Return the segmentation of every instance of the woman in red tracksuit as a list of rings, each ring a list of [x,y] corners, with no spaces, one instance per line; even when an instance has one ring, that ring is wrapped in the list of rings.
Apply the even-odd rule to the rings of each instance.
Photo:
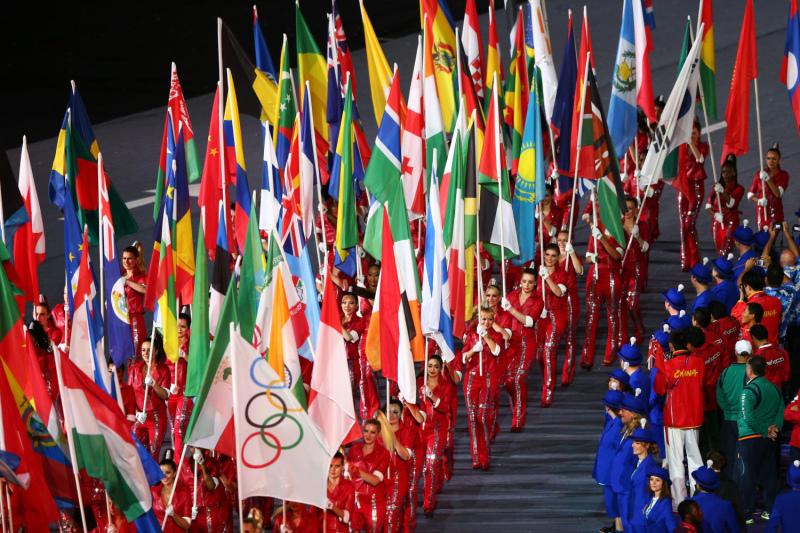
[[[169,392],[168,409],[173,425],[173,447],[179,454],[183,446],[183,440],[192,411],[192,402],[184,395],[187,371],[187,359],[189,350],[191,319],[189,315],[181,313],[178,319],[179,357],[176,363],[167,363],[170,371],[171,385]]]
[[[473,330],[468,332],[465,337],[462,358],[464,365],[464,394],[467,408],[473,468],[488,469],[491,458],[491,440],[495,422],[494,401],[500,380],[499,366],[498,362],[505,343],[502,333],[494,328],[494,311],[490,308],[483,308],[480,312],[480,324]]]
[[[637,197],[640,201],[642,214],[641,219],[646,221],[651,230],[652,243],[656,241],[660,234],[658,222],[660,203],[660,199],[664,189],[665,182],[662,180],[654,180],[650,183],[650,188],[645,191],[649,178],[646,180],[635,172],[631,172],[623,185],[624,193],[628,196]],[[639,163],[639,167],[642,167],[646,158],[647,150],[642,150],[640,143]]]
[[[685,272],[694,265],[700,262],[696,222],[705,194],[704,181],[707,177],[704,167],[704,162],[710,150],[707,143],[700,141],[700,128],[699,123],[695,121],[692,132],[691,142],[687,143],[687,147],[683,170],[686,175],[686,181],[689,190],[685,194],[679,192],[677,199],[680,222],[679,227],[681,246],[681,269]]]
[[[638,203],[635,197],[627,197],[626,202],[627,210],[622,220],[622,225],[629,248],[622,264],[622,278],[621,301],[624,305],[620,305],[620,322],[619,345],[625,344],[629,338],[628,316],[632,319],[637,344],[641,343],[646,336],[640,305],[640,296],[644,291],[648,277],[650,232],[647,223],[639,219],[637,224],[638,210]]]
[[[370,291],[374,294],[377,292],[377,286],[381,268],[380,265],[371,265],[366,272],[366,289]],[[368,298],[362,297],[360,300],[360,307],[361,315],[365,321],[369,322],[374,304],[374,298]]]
[[[355,485],[355,510],[353,520],[353,529],[363,528],[366,533],[378,533],[383,531],[386,517],[385,483],[391,459],[390,454],[385,447],[378,443],[378,437],[381,431],[381,425],[378,420],[370,418],[363,425],[363,441],[352,444],[348,452],[347,470],[350,478]]]
[[[537,356],[537,360],[541,377],[542,391],[541,406],[546,407],[552,405],[556,374],[557,350],[565,331],[568,316],[566,302],[568,275],[559,265],[560,250],[557,244],[550,244],[545,247],[544,258],[544,264],[539,267],[539,279],[543,281],[544,293],[544,311],[538,322],[538,329],[537,336],[540,340]]]
[[[139,267],[140,252],[136,246],[128,246],[123,250],[122,257],[123,269],[121,273],[125,280],[124,290],[128,306],[128,312],[133,338],[133,342],[136,354],[141,353],[141,346],[146,337],[146,332],[144,320],[144,298],[146,290],[146,275]],[[132,364],[138,358],[134,356],[128,366],[129,373]]]
[[[358,306],[355,294],[348,293],[343,295],[341,302],[341,308],[342,334],[346,345],[348,364],[350,368],[351,383],[353,390],[358,391],[360,399],[360,408],[359,413],[362,420],[368,420],[379,406],[376,390],[371,390],[370,386],[374,380],[374,376],[370,379],[363,375],[360,360],[360,350],[367,326],[366,320],[356,314]]]
[[[408,461],[409,475],[408,500],[409,504],[405,506],[403,522],[403,533],[412,533],[415,529],[416,519],[417,497],[418,489],[424,467],[426,444],[422,434],[422,425],[424,418],[416,405],[407,402],[400,393],[397,398],[402,402],[404,407],[401,420],[402,424],[414,435],[413,448],[413,458]]]
[[[32,343],[41,372],[49,395],[54,406],[59,405],[59,385],[57,377],[55,358],[51,341],[45,329],[39,322],[33,321],[29,326],[28,330],[29,338]]]
[[[327,502],[321,532],[330,533],[350,533],[350,522],[354,512],[355,488],[353,482],[343,476],[345,468],[345,460],[342,452],[336,452],[331,460],[327,483]]]
[[[141,350],[142,360],[133,365],[129,378],[136,397],[137,411],[136,420],[132,429],[137,438],[158,462],[162,442],[169,426],[166,401],[169,395],[170,384],[170,370],[163,361],[165,356],[160,335],[156,335],[151,351],[151,339],[147,338],[143,341]]]
[[[566,386],[570,385],[574,378],[577,344],[577,328],[580,318],[580,305],[577,286],[577,276],[583,275],[583,264],[580,258],[569,241],[567,231],[561,231],[557,236],[557,243],[560,249],[559,260],[559,266],[567,273],[567,293],[565,301],[567,316],[567,321],[565,331],[565,337],[566,350],[561,385]]]
[[[179,481],[194,495],[195,482],[197,486],[197,494],[196,507],[192,507],[192,520],[191,531],[198,533],[216,533],[220,532],[219,516],[216,487],[220,484],[220,463],[208,452],[194,447],[190,447],[184,461],[180,466]],[[197,480],[195,480],[194,472],[195,464],[197,464]]]
[[[777,141],[766,155],[767,167],[756,174],[747,194],[748,200],[756,203],[757,225],[758,229],[762,229],[765,225],[784,222],[782,198],[788,185],[789,177],[787,172],[780,168],[781,155]]]
[[[557,232],[563,229],[563,224],[564,214],[561,208],[553,201],[554,187],[552,184],[547,184],[545,195],[541,202],[534,229],[538,240],[539,232],[539,224],[543,224],[542,231],[543,241],[545,245],[549,244],[554,241]]]
[[[733,154],[728,154],[721,168],[721,181],[715,184],[713,189],[709,195],[706,205],[706,211],[713,216],[712,229],[712,235],[718,252],[721,257],[725,257],[732,251],[734,243],[733,238],[733,233],[739,225],[739,205],[744,195],[744,188],[738,182],[738,176],[736,158]],[[721,204],[722,212],[718,211]]]
[[[401,421],[403,402],[393,397],[387,406],[383,405],[383,411],[388,411],[388,416],[382,416],[394,437],[394,449],[390,451],[391,458],[385,493],[386,501],[386,516],[385,533],[400,533],[403,529],[403,522],[406,508],[409,504],[408,495],[409,482],[414,463],[413,450],[416,437],[415,432]],[[380,445],[385,446],[382,434],[378,440]],[[388,433],[385,428],[382,433],[386,433],[388,438]]]
[[[492,328],[503,336],[502,348],[501,352],[497,360],[498,368],[497,372],[498,384],[493,390],[493,407],[492,411],[493,419],[491,424],[493,428],[491,438],[493,440],[499,432],[498,414],[500,393],[505,383],[506,375],[508,371],[508,348],[512,333],[512,323],[514,319],[511,314],[503,309],[501,305],[502,295],[499,287],[495,285],[489,285],[484,292],[484,305],[491,309],[494,313],[494,319],[492,324]]]
[[[535,291],[537,274],[533,269],[525,269],[521,277],[521,288],[512,292],[501,301],[502,308],[512,316],[511,325],[512,334],[509,342],[507,359],[508,367],[505,377],[505,387],[511,398],[512,420],[511,432],[519,432],[524,427],[527,408],[527,377],[536,357],[537,335],[535,324],[544,310],[544,303]]]
[[[420,405],[420,410],[425,418],[422,424],[422,435],[426,445],[423,475],[423,499],[426,518],[431,518],[436,505],[437,497],[437,488],[444,473],[444,456],[449,426],[448,415],[450,408],[449,404],[452,396],[451,384],[440,379],[443,365],[441,357],[437,355],[433,355],[428,358],[426,371],[425,375],[418,378],[417,382]]]
[[[180,483],[174,483],[177,472],[177,466],[170,456],[160,462],[160,467],[165,477],[160,482],[151,488],[151,492],[153,499],[152,507],[159,524],[163,523],[164,517],[168,509],[170,511],[168,519],[163,533],[177,533],[190,530],[192,507],[192,495],[188,488]],[[170,495],[174,491],[174,496]]]

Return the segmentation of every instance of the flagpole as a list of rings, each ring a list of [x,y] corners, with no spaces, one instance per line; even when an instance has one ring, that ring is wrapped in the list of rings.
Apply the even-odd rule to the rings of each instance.
[[[482,269],[480,251],[481,247],[480,234],[480,187],[476,182],[476,240],[474,246],[474,252],[477,268],[475,278],[478,288],[478,307],[479,309],[483,301],[483,294]],[[475,135],[475,165],[476,173],[479,168],[479,156],[477,148],[477,135],[478,131],[476,119],[477,110],[473,110],[472,117],[473,131]],[[506,288],[504,283],[502,289],[503,298],[506,298]]]
[[[540,259],[540,264],[543,268],[544,264],[544,255],[543,232],[543,228],[545,216],[540,202],[536,207],[538,208],[540,219],[538,226],[539,226],[539,237]],[[546,308],[545,283],[543,279],[542,284],[542,294],[543,302]]]
[[[635,175],[639,174],[640,171],[638,159],[639,148],[638,133],[638,122],[636,134],[634,140],[634,161]],[[637,177],[636,196],[639,201],[641,193],[638,185],[638,179]],[[625,158],[626,172],[627,170],[627,158]]]
[[[177,467],[172,485],[170,496],[168,501],[167,506],[168,507],[172,505],[174,495],[182,463],[183,463],[188,448],[188,444],[184,444],[183,448]],[[165,513],[161,526],[162,531],[163,531],[169,518]]]
[[[70,457],[72,464],[73,472],[76,485],[81,516],[84,525],[85,527],[86,521],[79,474],[77,458],[72,430],[74,426],[70,409],[63,409],[65,432],[65,436],[67,439]],[[61,391],[65,390],[61,365],[61,355],[54,343],[50,341],[55,355],[55,359],[58,383]],[[11,509],[9,505],[9,518],[11,515]]]
[[[6,497],[6,501],[8,506],[9,516],[9,532],[13,532],[13,512],[11,502],[11,498],[9,489],[7,483],[3,483],[3,490]],[[85,517],[84,520],[84,528],[85,526]]]
[[[311,178],[319,184],[320,180],[317,155],[316,148],[314,122],[312,109],[302,111],[309,114],[308,115],[310,119],[313,158],[312,164],[316,175]],[[314,227],[313,214],[313,207],[311,213],[305,214],[312,217],[312,232],[314,236],[316,251],[318,262],[318,269],[322,264],[322,259],[320,253],[318,235]],[[306,80],[306,92],[310,95],[310,81]],[[303,153],[302,147],[303,143],[301,134],[299,137],[301,148],[300,153]],[[299,167],[301,173],[304,166],[301,163]],[[312,108],[311,100],[309,97],[309,107]],[[300,184],[302,187],[303,181],[301,176]],[[313,203],[313,189],[311,192]],[[301,189],[301,198],[304,193]]]
[[[234,412],[239,411],[239,403],[237,395],[239,377],[235,371],[232,374],[233,384],[232,382]],[[239,440],[239,434],[236,430],[234,433],[236,460],[238,465],[243,465],[242,456],[242,449]],[[244,519],[243,508],[242,483],[237,483],[238,505],[238,510],[240,519],[240,523]],[[235,345],[231,351],[231,367],[236,369],[236,361],[239,357],[238,350],[236,350]],[[230,338],[232,342],[238,334],[233,323],[229,324]]]
[[[598,218],[597,211],[597,192],[596,190],[592,192],[591,199],[593,214],[592,212],[593,228],[597,227]],[[594,277],[596,282],[599,278],[599,273],[598,271],[599,265],[597,262],[597,257],[599,254],[599,249],[602,245],[599,239],[593,237],[595,241]]]
[[[756,105],[757,127],[759,147],[759,162],[760,160],[763,168],[766,163],[763,158],[765,157],[763,149],[760,114],[759,94],[758,87],[758,77],[754,78],[755,97]],[[765,185],[764,180],[761,180],[761,196],[758,200],[767,198],[766,197]],[[767,210],[766,206],[762,206],[763,214],[763,222],[767,222]]]
[[[498,177],[499,212],[500,222],[501,258],[501,272],[504,296],[505,298],[506,284],[505,249],[504,230],[504,217],[503,208],[504,196],[501,157],[505,157],[505,153],[503,149],[502,153],[498,151],[496,162],[496,170]],[[499,124],[499,111],[498,92],[496,89],[493,93],[493,97],[496,108],[494,129],[497,137],[497,141],[501,145],[502,135]],[[498,87],[497,74],[495,71],[493,82],[493,87]]]
[[[222,202],[226,209],[228,209],[227,198],[227,192],[228,184],[225,160],[225,150],[226,152],[224,129],[224,76],[222,50],[222,19],[218,17],[218,74],[219,78],[218,85],[219,90],[218,109],[218,132],[220,147],[220,154]],[[228,235],[227,230],[227,221],[230,216],[223,216],[223,224],[225,227],[225,234]]]
[[[148,392],[149,386],[146,377],[150,376],[152,360],[153,360],[155,348],[154,339],[156,328],[155,321],[152,327],[150,342],[149,357],[149,361],[147,367],[147,373],[145,377],[145,387],[143,405],[142,413],[146,414],[146,409],[148,396]],[[160,310],[158,314],[162,314]]]
[[[590,62],[590,52],[587,52],[583,85],[583,90],[579,107],[580,111],[578,127],[578,133],[576,141],[576,146],[575,165],[572,198],[570,209],[570,222],[568,234],[568,242],[572,242],[572,234],[573,228],[574,212],[577,194],[578,175],[580,152],[582,143],[581,141],[583,129],[583,113],[584,101],[586,94],[586,88],[588,80],[588,74]]]

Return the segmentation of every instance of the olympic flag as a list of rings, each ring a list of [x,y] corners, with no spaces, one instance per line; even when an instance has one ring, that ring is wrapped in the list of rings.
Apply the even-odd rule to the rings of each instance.
[[[275,371],[250,343],[246,342],[231,325],[230,340],[232,359],[234,423],[236,430],[236,454],[238,470],[239,497],[268,496],[325,508],[327,497],[327,475],[332,454],[327,451],[326,441],[319,427],[309,416]]]

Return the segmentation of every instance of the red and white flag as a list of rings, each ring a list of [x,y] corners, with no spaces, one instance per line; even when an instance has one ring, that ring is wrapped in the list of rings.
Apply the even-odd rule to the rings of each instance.
[[[414,220],[423,216],[425,212],[424,189],[425,163],[425,144],[423,136],[424,125],[423,106],[422,67],[422,44],[420,39],[418,45],[410,89],[402,142],[402,179],[406,203],[410,219]]]
[[[484,95],[484,89],[483,66],[485,62],[480,26],[475,3],[475,0],[467,0],[461,38],[461,42],[467,59],[470,74],[475,91],[478,97],[483,101]]]
[[[14,241],[14,265],[23,286],[21,287],[25,292],[25,301],[31,301],[38,304],[39,290],[37,268],[45,260],[45,238],[43,228],[43,221],[29,157],[26,137],[23,137],[23,143],[21,154],[19,177],[19,190],[24,202],[30,221],[22,225],[17,232]]]

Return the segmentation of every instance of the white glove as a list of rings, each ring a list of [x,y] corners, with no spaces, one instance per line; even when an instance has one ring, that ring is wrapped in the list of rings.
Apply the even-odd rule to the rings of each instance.
[[[178,393],[178,388],[177,384],[172,384],[169,390],[170,395],[177,395]]]
[[[641,177],[641,170],[639,169],[635,169],[633,175],[637,180]]]
[[[592,237],[596,239],[597,240],[601,240],[602,237],[602,233],[598,227],[594,227],[593,229],[592,227]]]
[[[156,383],[153,377],[151,377],[153,376],[148,374],[145,378],[145,380],[144,381],[146,386],[153,387],[155,384]]]
[[[715,192],[719,194],[723,193],[724,189],[723,185],[720,183],[716,183],[714,187]]]
[[[364,288],[365,286],[365,278],[363,275],[359,275],[358,277],[357,275],[357,286]]]
[[[426,386],[423,388],[423,392],[426,397],[430,399],[433,395],[433,393],[431,389]]]
[[[364,249],[360,247],[358,247],[358,255],[360,258],[364,258],[366,257],[366,253]]]
[[[332,510],[333,506],[333,504],[329,499],[325,501],[327,502],[326,503],[325,508],[328,510]]]
[[[400,392],[398,392],[397,398],[401,403],[405,403],[405,399],[402,393]]]
[[[554,168],[554,169],[550,177],[551,180],[557,180],[559,176],[557,169]]]
[[[587,261],[593,264],[596,264],[597,260],[597,253],[587,252],[586,255]]]
[[[631,229],[631,236],[634,238],[638,238],[640,234],[639,228],[637,224],[635,224]]]
[[[198,516],[199,512],[199,508],[195,506],[193,507],[192,508],[192,521],[196,520]]]
[[[647,189],[646,194],[646,198],[652,198],[654,195],[654,189],[651,187]]]
[[[766,207],[768,202],[766,198],[761,198],[757,200],[757,205],[761,207]]]
[[[698,163],[703,164],[704,162],[704,157],[701,153],[700,156],[697,160]]]
[[[565,246],[565,250],[567,254],[571,254],[574,253],[574,248],[572,244],[568,242]]]
[[[327,247],[325,242],[320,242],[318,248],[319,246],[319,249],[322,254],[326,254],[327,252]]]
[[[179,358],[187,359],[187,354],[184,350],[180,349],[179,352]]]
[[[588,213],[582,215],[582,220],[583,220],[588,223],[590,221],[591,217]]]
[[[321,303],[323,302],[323,295],[322,293],[318,293],[317,296],[318,302]]]
[[[203,464],[204,462],[204,458],[201,450],[199,449],[195,449],[195,451],[193,454],[193,458],[195,462],[199,465]]]
[[[487,329],[482,325],[478,325],[476,329],[477,334],[481,337],[484,337],[487,333]]]
[[[482,352],[483,346],[482,342],[479,341],[479,342],[475,344],[472,348],[472,351],[476,353]]]
[[[650,246],[648,242],[644,242],[641,246],[641,252],[643,252],[644,253],[648,251]]]
[[[545,318],[547,317],[547,310],[543,308],[542,312],[540,314],[540,318],[544,319]]]
[[[544,281],[549,277],[549,273],[548,269],[544,265],[540,265],[539,270],[539,277]]]
[[[169,505],[165,510],[165,513],[166,517],[172,517],[174,514],[174,510],[173,505]]]
[[[282,524],[280,528],[281,533],[291,533],[290,530],[287,525]]]
[[[147,418],[147,414],[144,412],[138,412],[136,415],[136,419],[139,424],[143,424],[146,422]]]
[[[501,308],[505,311],[509,311],[512,307],[512,306],[507,298],[502,298],[501,303]]]
[[[768,173],[767,172],[762,170],[759,175],[760,179],[765,182],[769,182],[770,181],[770,177]]]
[[[714,220],[719,223],[722,224],[723,222],[723,217],[721,213],[715,213],[714,216]]]

